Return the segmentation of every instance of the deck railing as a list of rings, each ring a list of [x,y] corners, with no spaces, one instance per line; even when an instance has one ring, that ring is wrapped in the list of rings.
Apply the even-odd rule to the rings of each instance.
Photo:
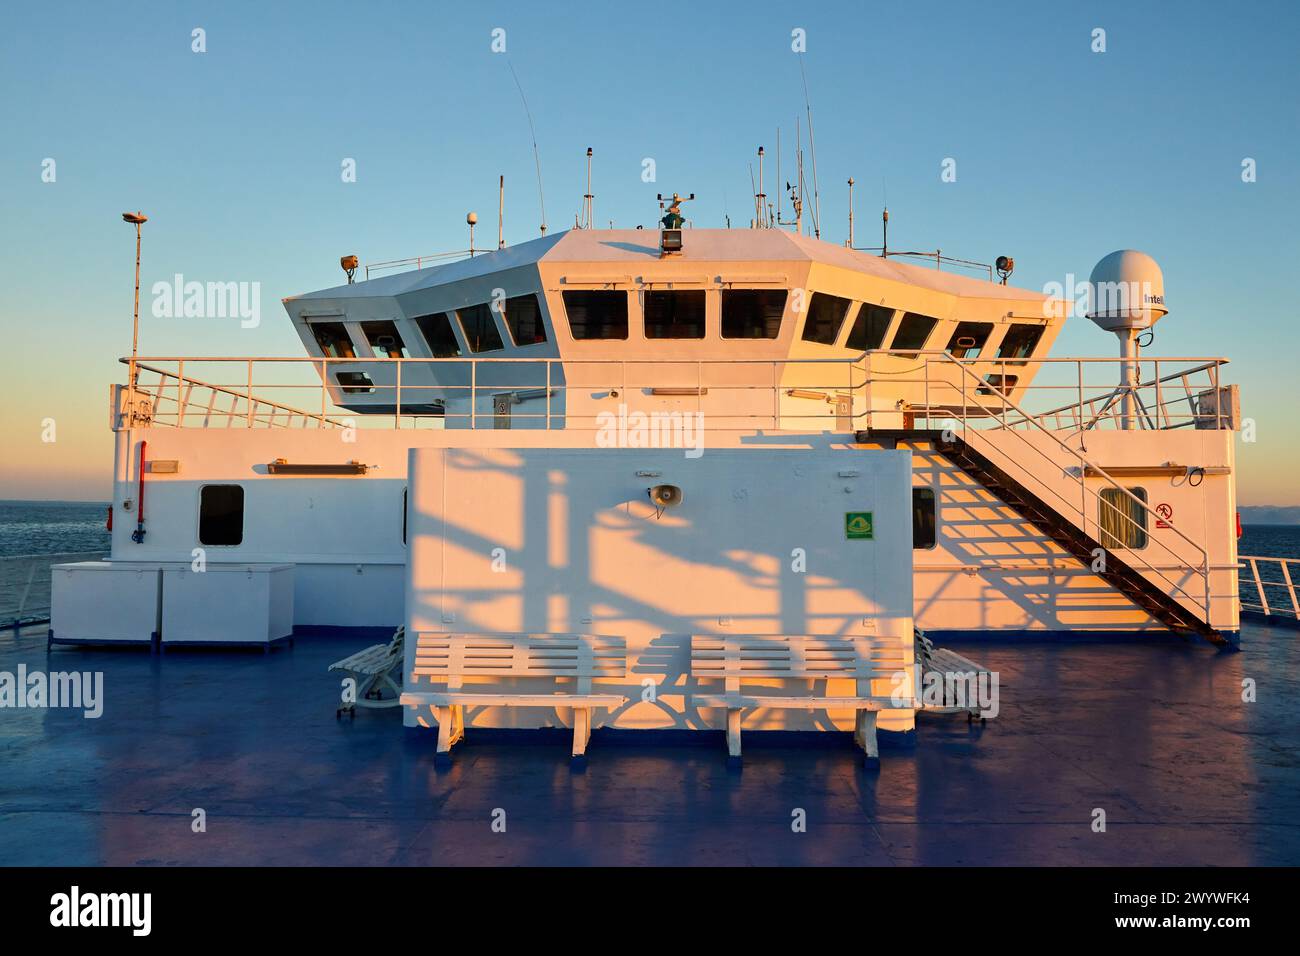
[[[91,552],[69,552],[19,556],[0,558],[0,628],[6,629],[47,622],[50,618],[51,600],[51,567],[56,564],[104,559],[109,555],[106,551]]]
[[[1297,595],[1296,581],[1300,579],[1300,559],[1241,555],[1239,559],[1243,568],[1249,570],[1249,575],[1241,575],[1240,596],[1242,609],[1300,624],[1300,602]]]
[[[1117,358],[959,359],[944,351],[869,351],[847,359],[683,359],[679,358],[591,359],[570,357],[344,358],[155,357],[123,360],[138,388],[126,398],[146,407],[133,421],[181,427],[415,427],[435,416],[450,426],[493,427],[493,419],[478,406],[504,394],[529,400],[511,411],[514,419],[547,428],[596,429],[596,414],[582,414],[565,398],[603,387],[613,394],[665,385],[661,392],[695,389],[696,402],[678,402],[679,410],[716,416],[710,426],[737,430],[806,428],[851,431],[873,427],[882,416],[933,420],[956,414],[973,427],[1070,432],[1131,427],[1156,430],[1187,428],[1230,429],[1238,426],[1221,383],[1222,359],[1164,357],[1137,361],[1136,382],[1126,395],[1116,387],[1124,360]]]

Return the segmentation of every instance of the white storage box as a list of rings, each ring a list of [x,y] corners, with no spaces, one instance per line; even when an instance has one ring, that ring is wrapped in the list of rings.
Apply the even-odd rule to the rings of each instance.
[[[185,565],[165,565],[162,570],[162,605],[161,642],[163,647],[189,645],[252,645],[265,647],[292,636],[294,580],[292,564],[209,564],[203,572],[197,572]]]
[[[112,563],[105,560],[54,565],[51,570],[52,576],[50,642],[73,644],[138,644],[151,646],[157,638],[160,613],[160,571],[158,565]]]

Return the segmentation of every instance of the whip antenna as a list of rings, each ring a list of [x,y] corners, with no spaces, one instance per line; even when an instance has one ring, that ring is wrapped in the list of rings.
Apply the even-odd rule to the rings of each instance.
[[[539,150],[536,138],[533,120],[521,85],[511,62],[508,58],[507,63],[521,98],[528,122],[532,141],[538,184],[541,221],[540,229],[543,237],[546,233],[546,221]]]
[[[819,195],[813,126],[813,122],[807,83],[803,63],[804,54],[799,54],[799,63],[804,92],[807,117],[809,129],[810,150],[814,191],[814,203],[812,214],[815,238],[820,238],[819,222],[820,218]]]

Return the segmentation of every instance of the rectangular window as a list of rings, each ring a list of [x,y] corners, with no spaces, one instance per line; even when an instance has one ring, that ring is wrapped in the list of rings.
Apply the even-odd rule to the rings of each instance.
[[[788,292],[783,289],[734,289],[721,292],[721,334],[723,338],[750,339],[776,339],[779,335],[781,323]]]
[[[865,351],[879,349],[882,345],[895,310],[891,308],[865,302],[861,307],[851,328],[846,344],[848,348],[857,351]]]
[[[572,337],[576,340],[624,340],[628,338],[628,295],[623,291],[587,290],[563,291],[562,297]]]
[[[692,291],[659,291],[647,290],[644,295],[645,338],[650,339],[703,339],[705,334],[705,294],[704,290]]]
[[[313,322],[309,324],[316,342],[324,356],[338,358],[355,358],[355,352],[349,335],[343,323],[339,322]]]
[[[395,322],[387,320],[365,322],[361,323],[361,330],[376,356],[386,358],[402,358],[407,357],[406,349],[396,326]]]
[[[480,304],[457,310],[457,314],[468,345],[471,351],[476,353],[500,350],[504,347],[496,325],[491,306],[487,304]]]
[[[507,298],[504,308],[506,325],[514,344],[520,346],[542,343],[547,341],[544,325],[537,296],[532,294]]]
[[[1008,328],[1000,345],[997,354],[998,358],[1026,358],[1032,355],[1042,337],[1044,327],[1040,325],[1026,324],[1013,324]]]
[[[1108,549],[1123,549],[1136,550],[1146,547],[1148,535],[1147,512],[1147,493],[1144,488],[1134,487],[1126,490],[1141,501],[1141,505],[1117,488],[1103,488],[1100,492],[1100,512],[1099,519],[1101,544]]]
[[[803,340],[823,344],[834,345],[851,303],[849,299],[818,292],[813,294],[810,301],[802,337]]]
[[[413,320],[423,336],[434,358],[446,358],[457,357],[461,355],[460,347],[453,330],[449,316],[445,313],[437,313],[418,317]]]
[[[948,344],[947,349],[957,359],[977,358],[993,329],[993,323],[959,322]]]
[[[920,350],[924,349],[926,342],[937,323],[937,319],[917,313],[907,312],[901,319],[891,347],[896,350]]]
[[[912,488],[912,522],[913,550],[932,550],[936,544],[936,495],[932,488]]]
[[[242,541],[244,514],[244,489],[238,485],[207,485],[200,488],[199,541],[201,545],[222,546],[239,545]]]

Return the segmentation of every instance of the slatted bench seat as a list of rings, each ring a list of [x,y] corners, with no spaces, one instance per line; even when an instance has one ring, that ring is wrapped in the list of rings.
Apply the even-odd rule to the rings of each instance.
[[[722,692],[697,691],[691,698],[696,707],[726,709],[729,763],[738,766],[741,758],[741,716],[745,709],[761,708],[856,711],[854,740],[864,752],[864,765],[875,769],[879,764],[876,730],[877,712],[883,709],[912,709],[916,706],[911,682],[895,697],[896,676],[915,663],[913,641],[896,638],[787,635],[691,635],[691,676],[698,681],[722,681]],[[830,679],[855,680],[853,696],[816,695],[808,683]],[[744,691],[743,680],[776,679],[783,682],[781,690],[793,693],[778,695],[775,687],[761,693]],[[874,694],[872,684],[874,680],[890,681],[890,694]]]
[[[354,717],[356,707],[381,709],[399,706],[400,702],[401,687],[394,679],[393,674],[401,675],[404,658],[404,627],[398,627],[389,644],[376,644],[330,665],[327,671],[341,671],[353,675],[357,682],[354,701],[342,704],[336,711],[336,718],[346,713]],[[382,695],[385,685],[393,694],[387,698]]]
[[[924,644],[921,652],[923,675],[937,674],[937,686],[942,687],[944,696],[942,703],[934,703],[927,696],[923,703],[925,713],[950,714],[966,713],[968,723],[977,718],[983,723],[986,718],[977,703],[974,684],[982,675],[991,673],[989,669],[949,649],[935,647],[922,637]],[[951,693],[954,689],[945,677],[960,676],[967,685],[964,697],[959,699],[955,694]]]
[[[417,634],[411,685],[400,697],[403,705],[432,707],[438,724],[437,763],[449,762],[451,748],[464,737],[464,709],[475,706],[573,708],[573,736],[572,755],[575,765],[583,764],[591,732],[591,713],[593,708],[621,706],[627,699],[624,695],[592,692],[593,679],[626,677],[626,645],[623,637],[576,634],[458,634],[423,632]],[[514,693],[494,687],[476,690],[476,685],[464,686],[464,678],[571,678],[574,684],[551,693]],[[443,684],[443,688],[419,689],[419,684]]]

